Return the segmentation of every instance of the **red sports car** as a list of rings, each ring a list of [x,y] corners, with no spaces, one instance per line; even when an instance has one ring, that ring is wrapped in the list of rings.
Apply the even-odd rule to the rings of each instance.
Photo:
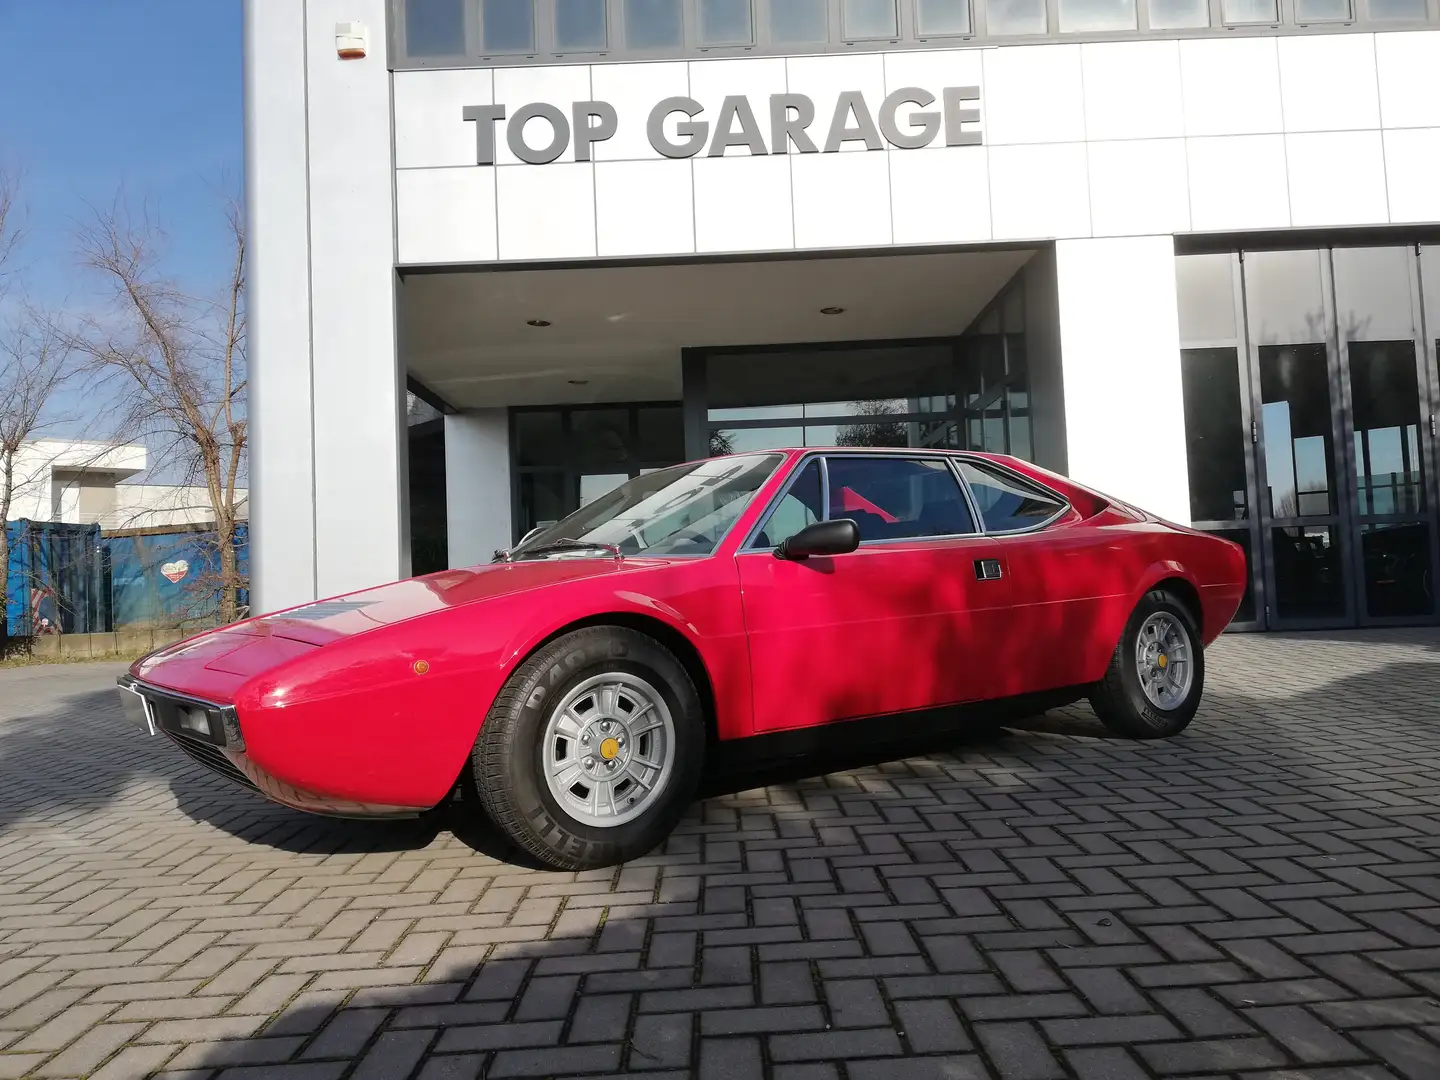
[[[1111,730],[1135,738],[1174,736],[1195,716],[1204,681],[1204,649],[1230,622],[1246,590],[1245,554],[1227,541],[1174,525],[1019,460],[982,454],[919,450],[805,449],[741,454],[677,466],[638,477],[479,567],[441,572],[250,619],[151,653],[120,679],[122,698],[136,721],[217,772],[293,808],[342,816],[415,815],[462,793],[516,842],[550,866],[572,870],[610,865],[645,853],[664,840],[693,799],[708,754],[794,746],[805,737],[855,738],[869,719],[885,728],[1002,721],[1087,697]]]

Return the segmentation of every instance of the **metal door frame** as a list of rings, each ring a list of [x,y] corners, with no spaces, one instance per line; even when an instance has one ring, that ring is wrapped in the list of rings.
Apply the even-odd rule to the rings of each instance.
[[[1266,598],[1262,617],[1266,630],[1334,629],[1356,625],[1355,591],[1349,550],[1342,550],[1339,564],[1343,577],[1341,592],[1344,610],[1336,615],[1307,618],[1283,618],[1278,612],[1278,592],[1275,576],[1274,529],[1281,528],[1329,527],[1336,530],[1338,544],[1352,545],[1355,535],[1344,475],[1351,459],[1344,442],[1345,428],[1338,350],[1333,274],[1329,247],[1318,250],[1324,331],[1321,341],[1260,343],[1251,334],[1247,297],[1243,297],[1243,250],[1238,257],[1241,265],[1245,342],[1249,365],[1249,392],[1253,421],[1252,448],[1256,479],[1255,522],[1259,527]],[[1259,358],[1259,348],[1266,345],[1320,345],[1324,348],[1331,417],[1331,437],[1336,447],[1331,478],[1336,504],[1328,515],[1280,518],[1271,513],[1267,467],[1264,452],[1264,426]]]

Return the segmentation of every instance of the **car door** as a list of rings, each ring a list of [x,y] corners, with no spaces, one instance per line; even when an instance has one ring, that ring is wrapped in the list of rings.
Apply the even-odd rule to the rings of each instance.
[[[1068,687],[1087,681],[1096,647],[1108,653],[1114,646],[1113,639],[1098,643],[1097,632],[1114,620],[1103,618],[1102,609],[1122,578],[1123,555],[1114,536],[1085,524],[1062,497],[993,462],[977,458],[962,458],[957,461],[988,535],[997,542],[1010,586],[1011,609],[1001,624],[993,643],[999,695],[1003,696]]]
[[[1008,578],[996,572],[997,542],[979,535],[964,489],[944,457],[835,453],[806,460],[737,559],[751,660],[756,730],[763,732],[806,727],[844,719],[883,715],[987,697],[992,686],[988,644],[1007,602]],[[812,521],[845,517],[856,521],[862,542],[856,552],[790,561],[774,555],[775,545]]]

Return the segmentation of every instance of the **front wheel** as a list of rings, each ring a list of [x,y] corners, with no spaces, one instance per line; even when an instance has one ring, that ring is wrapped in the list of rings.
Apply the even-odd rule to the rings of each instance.
[[[485,719],[472,756],[472,774],[486,813],[516,844],[553,868],[574,871],[609,866],[646,854],[665,839],[683,815],[698,788],[706,742],[703,712],[695,685],[678,659],[655,639],[631,628],[595,625],[566,634],[541,649],[511,675]]]
[[[1110,730],[1127,737],[1139,739],[1165,738],[1178,734],[1190,723],[1199,707],[1204,683],[1204,657],[1199,631],[1187,609],[1165,590],[1148,592],[1132,613],[1104,677],[1092,690],[1089,700],[1098,717]]]

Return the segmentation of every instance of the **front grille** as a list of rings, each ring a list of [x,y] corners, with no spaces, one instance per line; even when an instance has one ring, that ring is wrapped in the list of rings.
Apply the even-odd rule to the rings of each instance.
[[[257,786],[242,772],[238,769],[222,751],[213,744],[165,730],[164,734],[183,750],[190,758],[214,772],[253,790],[258,790]]]

